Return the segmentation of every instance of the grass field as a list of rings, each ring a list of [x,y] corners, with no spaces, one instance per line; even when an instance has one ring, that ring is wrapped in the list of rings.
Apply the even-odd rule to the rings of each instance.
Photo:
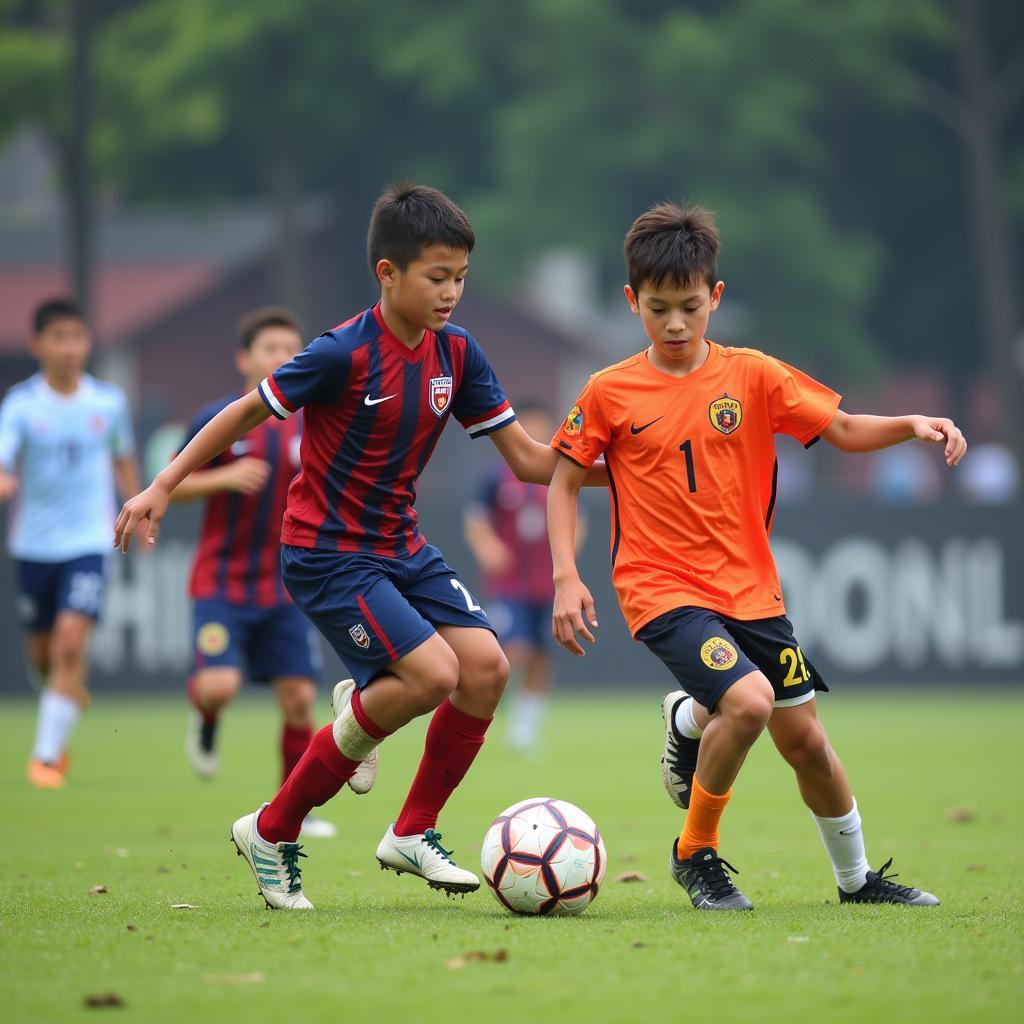
[[[722,854],[743,871],[738,882],[758,908],[746,915],[697,914],[667,873],[666,860],[679,818],[660,786],[658,694],[644,698],[576,697],[558,701],[549,722],[546,753],[529,762],[512,757],[501,743],[501,724],[441,820],[444,837],[464,865],[478,870],[479,844],[491,817],[519,798],[550,794],[578,803],[597,820],[607,843],[610,872],[596,903],[579,919],[513,919],[484,891],[456,902],[426,889],[417,879],[379,872],[372,852],[400,802],[420,751],[424,725],[417,723],[384,745],[377,788],[366,798],[345,791],[324,812],[342,829],[339,839],[308,841],[303,884],[317,910],[304,915],[266,912],[245,864],[227,842],[230,822],[273,794],[276,775],[276,722],[270,703],[253,697],[231,709],[223,730],[223,776],[209,785],[190,778],[182,756],[183,707],[178,701],[99,699],[79,730],[71,785],[62,792],[32,792],[21,779],[35,711],[27,700],[0,704],[0,808],[7,862],[0,890],[0,962],[5,1022],[60,1022],[110,1013],[118,1020],[398,1021],[696,1020],[722,1024],[733,1021],[999,1021],[1017,1019],[1024,989],[1023,695],[918,693],[881,702],[881,693],[825,699],[822,714],[847,765],[863,812],[872,866],[893,855],[901,878],[939,894],[941,908],[839,907],[825,853],[786,768],[765,740],[748,760],[726,817]],[[125,1005],[111,1010],[85,1009],[86,996],[116,993]],[[507,958],[449,966],[466,953],[501,951]],[[615,882],[623,871],[643,872],[647,882]],[[954,821],[953,806],[970,808],[973,820]]]

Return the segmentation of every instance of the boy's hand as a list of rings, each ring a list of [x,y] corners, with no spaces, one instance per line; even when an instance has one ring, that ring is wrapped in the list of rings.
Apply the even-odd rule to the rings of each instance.
[[[145,520],[145,541],[148,546],[155,545],[161,520],[166,512],[169,501],[169,491],[156,480],[152,484],[138,495],[125,502],[115,524],[113,547],[120,548],[123,553],[128,553],[132,538],[140,524]]]
[[[576,637],[577,633],[591,645],[596,642],[594,636],[587,627],[587,621],[595,630],[598,625],[592,595],[582,581],[577,578],[571,581],[556,584],[552,622],[553,635],[560,645],[573,654],[582,657],[586,653]]]
[[[912,421],[915,437],[928,442],[945,444],[945,459],[948,466],[952,467],[959,464],[967,450],[967,443],[962,433],[950,419],[921,416],[915,416]]]
[[[7,501],[16,493],[18,486],[18,481],[16,477],[0,470],[0,503]]]
[[[264,460],[249,456],[240,458],[224,467],[225,473],[224,482],[228,489],[247,495],[255,494],[265,489],[271,474],[271,465]]]

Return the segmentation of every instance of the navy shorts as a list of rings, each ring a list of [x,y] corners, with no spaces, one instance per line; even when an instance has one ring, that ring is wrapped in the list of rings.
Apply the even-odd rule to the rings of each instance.
[[[229,667],[244,671],[251,681],[267,682],[283,676],[294,676],[319,680],[322,668],[322,659],[317,634],[300,610],[291,604],[262,608],[240,605],[219,600],[201,599],[193,603],[194,667],[196,671],[212,668]]]
[[[816,690],[827,691],[828,687],[796,641],[790,621],[784,616],[745,621],[733,619],[703,608],[681,607],[661,615],[643,627],[636,635],[671,671],[686,692],[711,712],[728,688],[750,672],[760,670],[774,687],[776,707],[792,706],[811,700]]]
[[[62,562],[41,562],[20,560],[16,561],[18,586],[17,608],[26,631],[39,632],[51,630],[59,612],[70,611],[97,620],[101,614],[106,585],[106,559],[104,555],[92,554]]]
[[[552,644],[552,601],[531,601],[512,599],[496,598],[488,602],[487,612],[502,645],[521,644],[536,650],[547,650]]]
[[[483,628],[495,632],[485,613],[436,548],[427,544],[409,558],[395,558],[363,553],[334,552],[281,545],[282,578],[295,603],[316,626],[348,668],[360,689],[386,670],[389,665],[417,647],[434,634],[437,624]]]

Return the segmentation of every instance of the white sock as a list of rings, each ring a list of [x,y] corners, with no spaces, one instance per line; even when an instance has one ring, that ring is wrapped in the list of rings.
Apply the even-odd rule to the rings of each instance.
[[[32,758],[52,765],[66,749],[68,742],[81,713],[79,706],[70,698],[46,688],[40,696],[36,741],[32,754]]]
[[[546,702],[545,695],[521,690],[514,704],[512,720],[509,731],[510,737],[514,743],[520,746],[531,746],[535,741],[538,733]]]
[[[683,736],[690,739],[700,739],[703,731],[697,724],[693,714],[694,702],[693,697],[688,697],[677,706],[674,720],[677,731]]]
[[[334,723],[332,732],[334,740],[339,751],[347,758],[351,760],[361,762],[367,758],[380,741],[369,734],[359,724],[349,702]]]
[[[855,800],[852,810],[843,816],[833,818],[813,816],[831,861],[838,886],[848,893],[858,891],[866,882],[866,874],[869,869],[865,851],[861,819]]]

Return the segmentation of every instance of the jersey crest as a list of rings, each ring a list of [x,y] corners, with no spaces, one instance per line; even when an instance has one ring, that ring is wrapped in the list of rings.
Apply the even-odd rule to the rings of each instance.
[[[435,414],[440,417],[448,407],[451,401],[453,392],[453,378],[449,376],[431,378],[429,382],[430,390],[430,405]]]
[[[363,624],[359,622],[348,629],[349,635],[359,648],[364,649],[368,649],[370,642],[370,638]]]
[[[742,406],[739,400],[731,398],[726,394],[710,403],[709,410],[709,417],[713,427],[720,432],[727,435],[733,433],[740,425],[742,421]]]

